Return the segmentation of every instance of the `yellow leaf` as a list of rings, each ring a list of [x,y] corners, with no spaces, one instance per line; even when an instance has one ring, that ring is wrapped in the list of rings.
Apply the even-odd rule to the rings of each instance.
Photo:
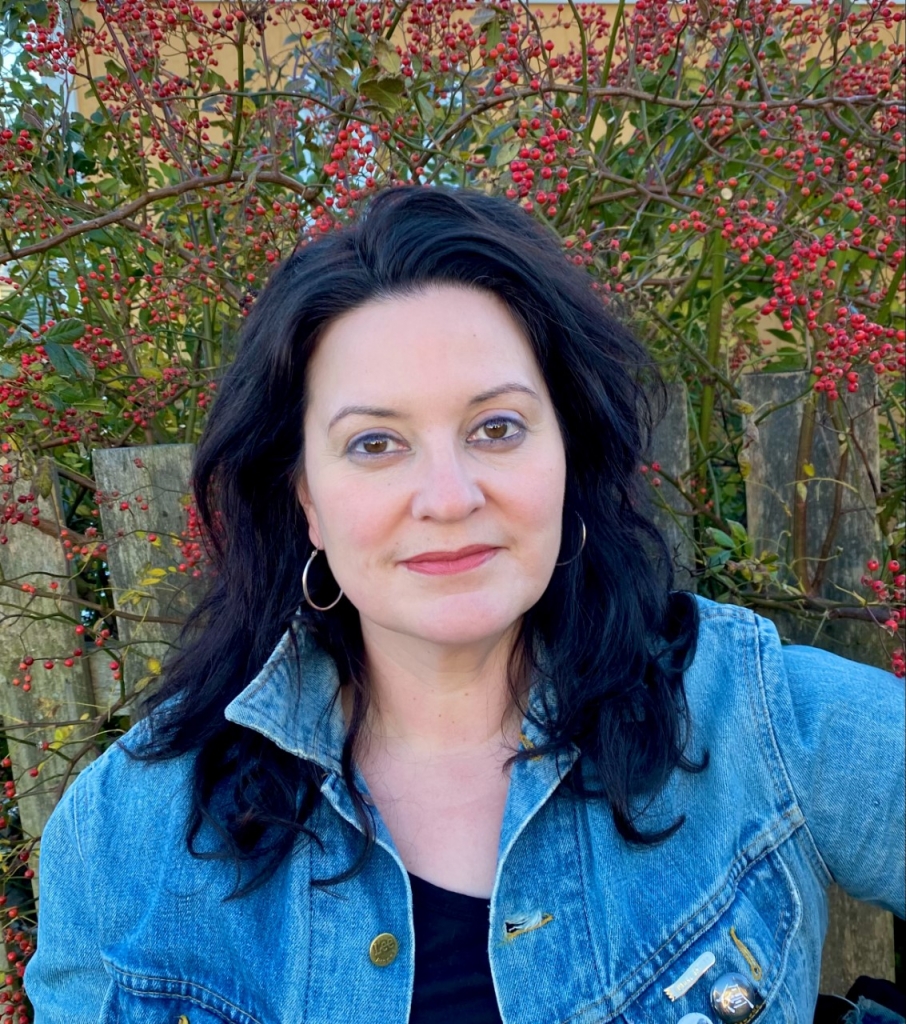
[[[147,571],[145,577],[139,581],[139,585],[144,586],[152,585],[159,582],[167,575],[167,571],[165,569],[157,568],[152,568]]]
[[[809,463],[804,463],[803,470],[806,476],[810,478],[814,477],[815,473],[815,468],[813,464]]]
[[[800,500],[805,501],[807,494],[807,488],[805,482],[801,481],[796,481],[796,494]]]
[[[160,674],[162,666],[160,661],[156,658],[152,657],[152,658],[147,659],[147,665],[149,669],[153,674],[158,675]]]
[[[66,742],[73,730],[73,725],[59,727],[54,730],[54,739],[49,745],[50,749],[57,750]]]

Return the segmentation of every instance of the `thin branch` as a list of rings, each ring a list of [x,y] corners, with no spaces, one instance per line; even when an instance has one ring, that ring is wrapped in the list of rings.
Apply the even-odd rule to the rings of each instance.
[[[229,183],[241,183],[249,180],[254,175],[255,180],[280,185],[310,201],[317,197],[319,189],[304,185],[285,174],[262,170],[256,173],[235,172],[230,175],[198,176],[152,191],[120,207],[91,220],[71,225],[58,234],[0,257],[0,266],[18,259],[53,248],[70,239],[115,223],[120,223],[142,209],[160,201],[178,196],[186,192],[198,189],[208,189]]]
[[[28,591],[31,596],[44,598],[78,605],[83,608],[101,613],[101,620],[115,618],[143,623],[151,623],[168,625],[181,626],[185,625],[185,620],[171,617],[146,615],[138,613],[127,612],[120,609],[112,609],[80,597],[35,588]],[[16,589],[12,581],[0,580],[0,586],[4,586],[14,590]]]

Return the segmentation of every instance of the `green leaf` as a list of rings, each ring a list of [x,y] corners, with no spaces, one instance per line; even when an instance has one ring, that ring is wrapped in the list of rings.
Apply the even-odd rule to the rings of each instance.
[[[415,94],[415,102],[423,122],[428,123],[432,121],[435,114],[435,109],[433,104],[424,92],[420,91]]]
[[[14,379],[20,375],[20,368],[8,362],[0,362],[0,377],[7,379]]]
[[[393,110],[397,109],[402,103],[405,87],[401,78],[386,78],[366,83],[361,88],[361,92],[368,98],[380,106]]]
[[[734,541],[730,536],[720,529],[711,527],[707,532],[711,537],[720,547],[731,550],[736,546]]]
[[[337,67],[332,72],[330,76],[337,88],[348,93],[354,92],[353,85],[353,78],[349,71],[341,67]]]
[[[486,30],[487,40],[487,46],[492,49],[502,42],[502,34],[500,22],[496,18],[489,23]]]
[[[492,148],[489,158],[488,163],[492,166],[500,168],[506,168],[518,154],[524,144],[522,140],[516,139]]]
[[[744,545],[748,540],[747,530],[739,523],[735,521],[729,520],[728,523],[730,527],[733,539],[736,545]]]
[[[382,72],[379,65],[370,65],[361,70],[357,80],[357,89],[361,92],[363,87],[366,83],[374,81],[382,77]]]
[[[66,379],[94,380],[94,368],[91,362],[84,354],[68,345],[61,344],[45,339],[43,343],[48,357],[58,375]]]
[[[44,342],[50,341],[59,344],[70,344],[83,336],[85,329],[84,323],[76,318],[68,318],[55,324],[47,332],[44,336]]]
[[[386,73],[392,76],[399,75],[401,68],[401,60],[394,46],[387,40],[380,36],[375,40],[374,49],[374,54],[377,59],[380,66]]]

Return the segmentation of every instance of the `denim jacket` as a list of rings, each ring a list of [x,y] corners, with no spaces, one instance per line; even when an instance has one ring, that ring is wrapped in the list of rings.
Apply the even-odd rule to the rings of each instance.
[[[763,997],[759,1024],[812,1024],[823,942],[827,921],[826,887],[833,880],[854,896],[904,914],[904,689],[900,679],[808,647],[781,647],[774,625],[747,610],[699,599],[701,622],[697,654],[684,679],[693,723],[688,754],[710,753],[710,764],[700,775],[677,771],[646,811],[642,826],[655,829],[685,814],[685,824],[661,846],[631,847],[618,836],[606,803],[573,798],[560,783],[577,752],[519,761],[512,768],[490,908],[488,951],[503,1024],[670,1024],[697,1010],[714,1019],[708,1000],[711,985],[724,972],[742,973]],[[316,649],[305,649],[300,682],[287,634],[256,678],[227,708],[225,716],[323,768],[322,795],[312,822],[321,841],[300,843],[262,889],[225,903],[236,873],[225,861],[192,859],[184,846],[188,757],[149,765],[131,760],[115,745],[83,771],[61,800],[42,837],[39,943],[24,979],[41,1024],[406,1024],[414,981],[412,897],[404,864],[378,814],[375,849],[359,875],[325,890],[309,883],[341,873],[360,851],[361,833],[338,767],[344,729],[333,662]],[[679,981],[704,953],[715,963],[685,991]],[[523,742],[529,747],[542,739],[528,718]],[[141,723],[122,742],[141,735]]]

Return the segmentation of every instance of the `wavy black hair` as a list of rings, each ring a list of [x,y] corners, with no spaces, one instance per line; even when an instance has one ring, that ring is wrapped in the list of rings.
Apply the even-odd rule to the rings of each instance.
[[[333,612],[316,612],[302,601],[301,576],[310,549],[307,524],[294,487],[301,467],[307,367],[326,327],[338,317],[375,298],[409,295],[439,284],[485,290],[501,298],[531,344],[558,416],[567,456],[562,562],[575,552],[577,513],[589,527],[581,557],[556,570],[542,598],[524,615],[509,663],[510,689],[517,700],[528,671],[545,673],[554,696],[539,723],[548,741],[530,753],[545,756],[577,744],[581,754],[567,781],[572,793],[608,801],[619,834],[634,844],[664,841],[683,821],[652,834],[639,828],[639,808],[663,787],[673,770],[699,771],[683,754],[689,722],[681,675],[693,656],[698,625],[694,599],[673,592],[668,549],[646,513],[639,469],[665,391],[650,358],[627,326],[608,313],[589,273],[571,264],[554,232],[512,202],[475,190],[401,185],[375,194],[356,222],[300,247],[276,269],[246,318],[236,359],[226,371],[195,456],[192,484],[216,571],[211,589],[192,614],[159,688],[144,701],[150,737],[136,755],[153,761],[194,753],[188,845],[193,855],[203,822],[214,826],[223,841],[219,855],[253,871],[234,897],[263,883],[302,837],[320,842],[308,824],[320,798],[323,769],[284,751],[258,733],[224,720],[223,709],[254,678],[289,625],[303,626],[336,662],[341,683],[353,688],[353,711],[342,759],[343,773],[364,824],[363,854],[340,879],[356,872],[374,839],[370,818],[353,780],[353,756],[369,696],[357,613],[345,598]]]

